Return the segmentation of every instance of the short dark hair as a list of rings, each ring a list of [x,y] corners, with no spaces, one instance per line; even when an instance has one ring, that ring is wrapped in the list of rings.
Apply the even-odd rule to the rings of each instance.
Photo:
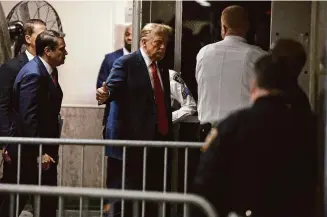
[[[43,21],[39,19],[31,19],[29,20],[25,23],[23,27],[24,31],[24,36],[27,35],[32,35],[34,32],[35,24],[42,25],[46,26],[46,23]]]
[[[281,90],[285,90],[294,83],[294,79],[292,75],[286,71],[288,70],[285,66],[286,62],[282,59],[275,60],[272,54],[267,54],[258,59],[255,64],[255,73],[256,77],[257,85],[261,88],[269,90],[276,89]]]
[[[297,79],[301,72],[306,62],[307,57],[306,52],[302,44],[299,42],[292,39],[280,39],[278,40],[277,40],[274,46],[271,50],[270,52],[275,60],[276,61],[280,60],[281,58],[284,63],[284,67],[287,69],[287,73],[292,74],[293,78]]]
[[[35,43],[36,49],[36,55],[41,56],[45,53],[44,52],[45,47],[49,47],[51,51],[52,50],[55,50],[58,44],[57,43],[57,38],[64,38],[66,34],[52,30],[45,30],[37,36]]]

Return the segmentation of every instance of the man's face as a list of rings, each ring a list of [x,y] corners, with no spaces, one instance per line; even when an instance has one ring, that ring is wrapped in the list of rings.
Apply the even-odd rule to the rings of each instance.
[[[35,42],[36,38],[39,34],[45,30],[46,30],[46,26],[45,26],[42,24],[34,24],[34,27],[32,35],[26,35],[25,38],[26,42],[34,49],[35,52]]]
[[[53,67],[56,67],[60,65],[64,64],[65,60],[65,56],[69,54],[68,53],[66,50],[66,46],[65,42],[63,38],[57,38],[57,45],[55,49],[53,50],[48,50],[47,52],[48,58],[51,63]]]
[[[124,46],[129,52],[131,51],[132,37],[132,29],[131,27],[127,27],[124,35]]]
[[[151,60],[154,61],[158,61],[164,58],[167,45],[167,38],[161,35],[157,35],[155,34],[151,36],[149,40],[145,41],[142,42],[143,46]]]

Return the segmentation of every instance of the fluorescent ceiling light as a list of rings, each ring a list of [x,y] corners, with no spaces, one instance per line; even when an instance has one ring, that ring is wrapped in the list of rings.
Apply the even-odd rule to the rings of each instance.
[[[205,7],[209,7],[212,5],[210,3],[205,0],[196,0],[194,1],[198,3],[202,6]]]

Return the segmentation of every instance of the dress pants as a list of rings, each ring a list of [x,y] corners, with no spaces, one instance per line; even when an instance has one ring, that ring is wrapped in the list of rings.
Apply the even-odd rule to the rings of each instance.
[[[22,157],[21,161],[20,178],[20,184],[33,185],[38,185],[38,166],[36,158]],[[56,213],[58,202],[58,197],[43,196],[41,197],[40,212],[40,217],[56,217]],[[3,171],[3,177],[1,183],[13,184],[17,184],[17,156],[11,156],[11,163],[4,162]],[[53,186],[57,186],[57,170],[58,156],[53,159],[57,162],[51,165],[48,170],[42,170],[41,185]],[[10,194],[1,194],[0,215],[2,217],[9,217],[10,213]],[[18,213],[20,214],[28,201],[30,195],[19,195],[19,204]],[[16,197],[14,200],[14,217],[16,212]],[[33,198],[35,198],[33,194]]]
[[[147,147],[146,168],[146,185],[145,189],[148,191],[154,191],[163,192],[164,174],[164,158],[165,148]],[[128,184],[127,188],[135,190],[142,190],[143,170],[143,148],[127,148],[126,153],[126,177],[128,180]],[[160,203],[152,202],[145,202],[145,217],[154,217],[158,216],[159,209]],[[171,187],[171,152],[167,147],[167,169],[166,190],[169,191]],[[125,217],[129,217],[133,216],[132,201],[126,201],[125,210]],[[167,141],[167,137],[161,136],[158,132],[155,136],[154,140],[159,141]],[[169,211],[170,207],[168,203],[166,203],[166,216],[169,216]],[[139,202],[139,216],[141,216],[141,202]]]

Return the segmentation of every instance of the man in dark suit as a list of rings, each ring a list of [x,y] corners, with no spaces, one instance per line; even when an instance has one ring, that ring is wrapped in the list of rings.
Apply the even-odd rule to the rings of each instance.
[[[24,30],[26,50],[25,52],[10,60],[1,65],[0,72],[0,136],[6,137],[9,136],[14,136],[15,132],[13,120],[12,115],[13,115],[12,108],[12,90],[15,79],[18,73],[25,64],[29,61],[34,58],[35,54],[35,40],[38,34],[46,29],[46,24],[42,20],[36,19],[32,19],[27,21],[24,25]],[[4,177],[5,180],[8,177]],[[2,146],[5,144],[0,144]],[[11,150],[5,150],[10,151]]]
[[[277,40],[274,46],[270,51],[275,61],[280,61],[284,66],[286,70],[285,71],[292,76],[292,80],[293,82],[289,84],[287,92],[287,96],[294,101],[295,105],[300,108],[311,111],[311,106],[308,97],[301,87],[300,87],[298,83],[298,79],[305,65],[307,57],[306,56],[306,52],[302,44],[292,39],[287,39],[284,38]]]
[[[124,47],[113,52],[105,55],[105,57],[101,65],[100,70],[98,75],[96,88],[100,88],[106,80],[112,68],[114,61],[121,57],[121,56],[129,54],[131,52],[132,34],[132,27],[133,26],[129,25],[125,27],[124,38]],[[107,119],[109,111],[109,106],[110,102],[108,101],[106,104],[106,106],[103,118],[103,125],[105,129],[105,127],[107,122]],[[105,137],[104,133],[103,137]],[[104,128],[104,132],[105,132],[105,130]]]
[[[6,137],[17,136],[15,124],[15,115],[13,110],[12,101],[12,97],[13,85],[16,77],[18,73],[25,64],[29,61],[34,58],[36,52],[35,49],[35,40],[38,34],[46,29],[46,24],[42,20],[36,19],[32,19],[27,21],[24,25],[24,36],[26,48],[25,52],[12,59],[5,62],[0,68],[0,137]],[[0,144],[0,147],[2,151],[4,160],[3,163],[3,176],[1,180],[2,183],[17,183],[17,145],[12,145]],[[8,209],[4,203],[2,204],[0,213],[7,212],[2,208]],[[24,206],[26,204],[20,203],[20,211]],[[22,165],[30,162],[23,162],[22,160]],[[6,200],[4,194],[4,201]]]
[[[171,107],[169,74],[168,69],[164,68],[158,63],[164,56],[168,39],[172,29],[164,24],[146,24],[141,33],[141,48],[137,51],[129,55],[124,56],[115,61],[105,85],[97,90],[97,100],[101,103],[107,100],[111,101],[107,127],[108,136],[112,139],[143,140],[172,140],[172,116]],[[146,189],[161,191],[163,190],[164,156],[164,152],[163,148],[147,148]],[[143,148],[127,148],[126,155],[126,177],[128,181],[128,187],[134,189],[142,189],[143,157]],[[156,210],[157,206],[152,205],[146,206],[146,216],[155,216],[158,214]],[[168,187],[169,174],[166,182]]]
[[[64,64],[66,54],[68,54],[65,47],[64,34],[50,30],[46,30],[38,35],[35,42],[36,46],[36,57],[25,65],[20,71],[16,78],[13,89],[13,106],[17,114],[16,122],[19,134],[24,137],[59,138],[60,128],[59,118],[63,94],[58,81],[58,75],[56,67]],[[21,171],[22,169],[21,181],[25,184],[38,184],[38,160],[42,160],[42,185],[48,185],[57,186],[58,145],[43,145],[42,150],[42,158],[38,159],[39,150],[37,146],[22,146],[22,159],[29,160],[30,164],[22,164]],[[56,217],[56,212],[58,199],[55,197],[41,197],[40,212],[40,217]],[[22,200],[27,197],[21,196]]]
[[[249,108],[235,112],[223,120],[212,130],[207,139],[197,172],[193,192],[202,196],[214,205],[220,216],[227,217],[229,213],[233,212],[241,216],[265,217],[288,216],[309,217],[314,215],[316,185],[318,180],[317,159],[317,145],[315,119],[311,111],[298,106],[297,102],[285,94],[288,90],[289,85],[293,83],[293,79],[283,61],[277,60],[270,54],[259,59],[255,65],[255,79],[251,85],[251,100],[254,104]],[[201,217],[202,215],[195,210],[192,216]]]
[[[121,56],[129,54],[131,52],[132,34],[132,26],[128,25],[125,29],[124,36],[124,47],[111,53],[105,55],[105,59],[103,61],[98,75],[97,82],[97,88],[100,88],[106,80],[112,68],[114,61],[121,57]],[[122,161],[121,151],[115,152],[115,150],[110,147],[106,147],[106,156],[108,156],[107,161],[107,177],[106,184],[108,188],[121,188],[122,168]],[[109,112],[110,106],[110,101],[107,101],[104,113],[103,120],[103,127],[104,125],[103,134],[103,139],[109,139],[106,136],[106,130],[107,120]],[[104,212],[108,214],[110,207],[108,201],[105,201],[104,208]]]

